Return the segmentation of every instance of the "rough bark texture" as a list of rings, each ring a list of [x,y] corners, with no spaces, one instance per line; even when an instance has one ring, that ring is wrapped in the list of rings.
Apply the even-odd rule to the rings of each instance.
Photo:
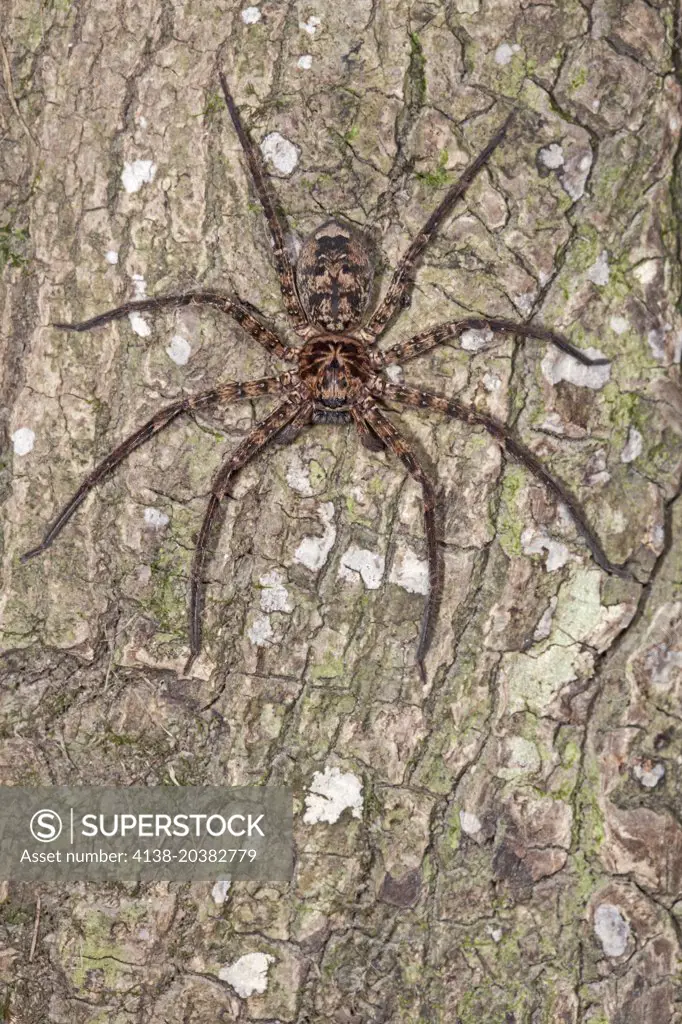
[[[4,1020],[19,1022],[223,1021],[682,1023],[679,944],[682,921],[682,546],[678,179],[675,173],[681,116],[675,9],[668,3],[379,2],[238,4],[203,0],[4,0],[0,253],[3,261],[2,368],[3,632],[2,783],[229,784],[287,782],[297,793],[297,868],[292,885],[235,884],[225,896],[208,884],[30,886],[3,883],[0,932]],[[256,140],[276,131],[295,145],[296,167],[276,184],[298,238],[335,212],[371,229],[391,267],[465,161],[481,148],[517,97],[522,112],[512,134],[442,231],[419,271],[413,304],[391,330],[392,340],[472,311],[538,320],[611,357],[610,372],[582,371],[538,345],[452,346],[404,368],[405,379],[432,384],[503,417],[581,497],[613,561],[632,557],[642,584],[612,579],[595,567],[569,521],[528,474],[504,460],[487,434],[416,413],[402,419],[431,460],[444,496],[447,572],[444,602],[424,689],[414,666],[424,555],[419,491],[391,459],[365,450],[348,430],[319,428],[269,452],[241,476],[217,547],[205,615],[205,651],[190,680],[179,672],[187,653],[186,579],[213,472],[268,404],[236,405],[178,423],[135,454],[85,505],[45,557],[22,567],[18,561],[93,463],[163,404],[222,380],[260,376],[277,365],[217,313],[192,311],[74,336],[52,329],[49,321],[83,318],[131,297],[199,286],[237,291],[287,332],[266,233],[219,90],[217,69],[224,68]],[[248,953],[269,954],[266,990],[243,998],[218,972]],[[334,822],[302,820],[313,782],[349,803]],[[129,193],[136,160],[155,164],[153,178]],[[30,959],[37,897],[42,909],[34,952]]]

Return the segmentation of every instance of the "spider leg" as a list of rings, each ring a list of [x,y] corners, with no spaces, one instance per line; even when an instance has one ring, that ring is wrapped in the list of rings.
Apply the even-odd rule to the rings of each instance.
[[[424,471],[412,446],[382,413],[371,399],[351,411],[355,424],[381,442],[402,462],[412,477],[421,484],[423,496],[423,506],[429,573],[429,591],[422,619],[416,658],[422,681],[426,682],[424,661],[430,645],[442,595],[444,576],[442,551],[439,542],[439,531],[437,515],[437,496],[434,486]]]
[[[481,331],[488,329],[496,333],[518,336],[548,342],[587,366],[605,365],[609,363],[609,359],[589,357],[560,334],[546,328],[532,324],[517,323],[503,319],[474,317],[463,320],[448,322],[420,333],[405,341],[377,354],[378,363],[382,366],[406,362],[429,351],[436,346],[459,336],[468,330]]]
[[[429,218],[406,252],[395,271],[385,297],[369,321],[362,330],[364,339],[371,344],[377,339],[398,309],[408,304],[413,272],[418,260],[443,221],[451,211],[458,199],[462,197],[468,188],[503,140],[515,114],[513,110],[481,153],[470,163],[456,183],[452,185],[439,205]]]
[[[632,580],[632,574],[623,566],[612,563],[608,558],[597,535],[589,523],[576,497],[565,484],[547,470],[535,454],[514,436],[507,426],[495,418],[453,399],[411,386],[393,384],[382,381],[374,381],[373,393],[380,397],[418,408],[432,409],[470,424],[483,426],[498,442],[502,448],[526,467],[568,510],[574,523],[590,551],[595,562],[609,574]]]
[[[279,432],[274,440],[277,445],[284,446],[293,442],[297,437],[303,428],[311,423],[312,419],[312,408],[307,404],[302,406],[297,414],[291,422]]]
[[[192,305],[208,305],[213,306],[231,317],[249,334],[268,351],[283,360],[291,361],[294,353],[285,346],[271,329],[261,322],[254,309],[247,304],[220,294],[206,291],[192,291],[184,293],[164,295],[129,302],[84,321],[76,323],[56,323],[51,326],[66,330],[78,332],[86,331],[110,322],[121,319],[131,313],[154,312],[167,308],[174,308]]]
[[[286,218],[266,173],[260,151],[251,138],[243,124],[239,110],[235,103],[230,91],[224,74],[220,73],[219,77],[230,116],[248,164],[252,180],[265,215],[273,243],[273,256],[280,283],[283,300],[286,310],[295,320],[304,322],[308,320],[297,293],[294,273],[285,245],[285,232],[288,228]]]
[[[41,543],[21,556],[19,560],[23,563],[45,551],[51,544],[93,488],[108,475],[130,454],[184,413],[218,401],[230,401],[238,399],[280,394],[291,379],[290,373],[278,378],[267,378],[241,383],[226,383],[203,393],[180,400],[158,411],[152,418],[105,457],[86,478],[49,527]]]
[[[199,535],[194,554],[190,577],[190,645],[191,653],[184,670],[186,674],[201,650],[201,621],[203,586],[203,574],[209,552],[209,538],[223,499],[226,495],[231,478],[255,455],[261,451],[275,438],[277,434],[304,413],[309,416],[312,410],[312,404],[302,400],[298,402],[288,399],[269,416],[255,427],[251,431],[222,466],[212,485],[212,492]]]
[[[384,441],[379,437],[375,431],[363,417],[358,414],[356,409],[351,409],[351,414],[362,444],[366,448],[370,451],[382,451],[386,447]]]

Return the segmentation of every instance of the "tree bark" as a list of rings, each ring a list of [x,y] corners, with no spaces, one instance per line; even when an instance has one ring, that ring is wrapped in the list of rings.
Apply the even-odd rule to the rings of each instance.
[[[678,16],[672,4],[481,5],[478,0],[321,4],[73,0],[8,0],[2,33],[0,247],[3,275],[0,496],[2,500],[2,784],[225,785],[278,782],[296,791],[296,873],[291,885],[132,884],[2,885],[0,974],[5,1019],[20,1022],[226,1021],[681,1024],[682,865],[682,562],[680,338],[680,62]],[[215,311],[190,308],[69,335],[49,324],[83,319],[132,298],[199,287],[236,293],[263,311],[288,343],[297,343],[283,309],[265,225],[218,84],[223,68],[257,144],[276,131],[284,140],[268,165],[297,242],[327,218],[344,215],[374,238],[384,279],[456,176],[517,104],[513,131],[442,229],[419,268],[412,304],[389,330],[393,342],[447,320],[484,314],[539,322],[610,358],[609,367],[586,368],[538,343],[468,336],[401,369],[405,380],[445,392],[503,419],[581,499],[613,562],[629,561],[637,580],[614,579],[595,565],[566,513],[481,430],[415,411],[393,419],[418,443],[442,491],[446,570],[444,598],[423,686],[414,661],[424,597],[424,541],[419,488],[389,456],[366,450],[346,427],[310,429],[259,457],[238,479],[212,562],[204,616],[204,651],[187,679],[187,580],[196,538],[217,467],[273,402],[236,403],[178,421],[131,456],[88,500],[42,558],[18,563],[95,463],[163,405],[223,382],[280,373],[281,364]],[[242,997],[218,972],[251,952],[269,955],[266,990]],[[336,801],[323,820],[310,801],[315,787]],[[37,897],[42,911],[31,957]]]

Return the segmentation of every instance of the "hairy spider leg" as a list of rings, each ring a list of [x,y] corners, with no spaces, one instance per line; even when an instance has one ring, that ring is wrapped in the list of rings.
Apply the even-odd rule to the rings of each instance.
[[[549,472],[531,450],[521,443],[502,422],[456,400],[411,386],[375,380],[372,391],[379,397],[417,408],[434,410],[472,425],[483,426],[498,442],[502,448],[526,467],[568,510],[574,523],[590,551],[595,562],[608,573],[621,578],[632,579],[631,573],[622,565],[616,565],[609,560],[595,532],[590,525],[577,499],[565,484]]]
[[[86,478],[72,497],[60,511],[48,529],[40,545],[22,555],[19,561],[23,563],[45,551],[51,544],[92,489],[134,451],[184,413],[218,401],[230,401],[238,399],[250,399],[265,395],[280,395],[292,378],[292,374],[285,374],[280,377],[266,378],[242,383],[236,382],[226,383],[203,393],[177,401],[156,413],[152,418],[105,457]]]
[[[278,433],[300,417],[309,418],[312,412],[312,403],[300,399],[299,403],[289,398],[267,418],[255,426],[224,463],[214,480],[211,495],[194,552],[190,578],[190,647],[191,653],[184,670],[186,675],[201,649],[201,625],[203,586],[203,575],[209,550],[209,538],[222,501],[227,493],[228,486],[233,476],[272,441]]]
[[[371,345],[377,340],[397,310],[407,304],[413,281],[413,272],[420,257],[443,221],[451,211],[458,199],[462,197],[470,185],[501,143],[515,115],[513,110],[487,145],[465,170],[457,182],[449,189],[441,203],[431,215],[420,232],[413,241],[397,267],[385,296],[381,303],[368,322],[361,330],[363,338]]]
[[[422,332],[382,352],[377,352],[377,359],[380,366],[406,362],[429,351],[434,347],[459,336],[468,330],[481,331],[488,329],[495,333],[518,336],[527,339],[533,339],[550,343],[587,366],[607,365],[611,361],[605,358],[591,358],[558,333],[538,325],[519,323],[503,319],[475,317],[459,321],[451,321]]]
[[[288,229],[286,218],[266,173],[260,151],[253,142],[242,121],[240,113],[231,94],[224,74],[220,73],[219,77],[230,116],[247,161],[253,183],[266,218],[273,243],[273,256],[280,283],[283,300],[287,313],[297,321],[308,322],[308,318],[302,305],[297,291],[294,273],[285,244],[285,233]]]
[[[217,293],[205,291],[193,291],[185,293],[172,294],[132,301],[81,322],[75,323],[56,323],[51,326],[69,331],[82,332],[125,317],[131,313],[149,312],[153,313],[166,308],[173,308],[194,305],[207,305],[215,307],[232,318],[255,340],[267,350],[284,361],[292,361],[295,357],[294,350],[286,348],[274,332],[255,315],[253,308],[242,302]]]
[[[305,426],[311,425],[312,421],[312,408],[307,402],[288,425],[280,431],[274,439],[275,443],[280,446],[285,446],[294,442]]]
[[[366,448],[370,451],[384,451],[386,446],[384,442],[376,433],[366,420],[359,414],[357,409],[351,409],[351,414],[362,444]]]
[[[435,488],[422,467],[412,446],[382,413],[375,402],[370,399],[357,408],[350,410],[356,425],[364,421],[364,428],[379,439],[404,465],[410,474],[422,487],[423,507],[429,575],[429,590],[422,620],[416,658],[422,681],[427,682],[424,661],[431,642],[443,591],[444,571],[442,549],[439,543],[439,526],[437,514],[437,497]]]

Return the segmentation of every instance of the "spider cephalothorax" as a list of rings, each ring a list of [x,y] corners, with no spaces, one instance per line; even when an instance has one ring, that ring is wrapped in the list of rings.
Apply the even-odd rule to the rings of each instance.
[[[385,449],[398,458],[422,489],[430,588],[422,620],[416,660],[423,677],[424,661],[433,631],[443,584],[443,557],[439,541],[436,490],[412,445],[385,414],[387,403],[435,411],[487,430],[508,454],[522,463],[568,511],[597,564],[612,575],[629,576],[628,571],[610,561],[575,496],[502,421],[456,399],[389,380],[383,370],[392,364],[404,363],[472,329],[549,342],[587,366],[607,361],[590,359],[563,336],[538,325],[481,316],[441,324],[384,350],[372,349],[393,316],[408,303],[414,267],[436,230],[505,137],[511,116],[447,192],[398,265],[381,304],[361,327],[372,287],[372,262],[361,236],[333,219],[322,225],[303,243],[295,274],[285,244],[286,222],[273,196],[260,153],[248,135],[225,80],[220,76],[226,103],[269,226],[284,305],[303,344],[297,348],[287,346],[253,307],[232,296],[210,291],[195,291],[132,301],[80,323],[54,325],[81,332],[131,314],[197,304],[209,305],[227,314],[272,355],[295,365],[294,371],[243,383],[229,382],[164,407],[98,464],[55,518],[40,545],[22,556],[22,562],[46,550],[93,487],[131,453],[183,413],[218,402],[279,395],[281,402],[272,413],[254,427],[224,463],[215,479],[193,558],[190,581],[190,665],[201,647],[201,600],[211,532],[234,474],[276,437],[286,441],[310,423],[340,423],[352,421],[364,445],[373,450]]]
[[[350,410],[359,403],[366,393],[366,384],[375,372],[364,342],[348,336],[320,335],[307,342],[301,351],[298,361],[300,378],[313,404],[312,422],[338,423],[351,421]]]

